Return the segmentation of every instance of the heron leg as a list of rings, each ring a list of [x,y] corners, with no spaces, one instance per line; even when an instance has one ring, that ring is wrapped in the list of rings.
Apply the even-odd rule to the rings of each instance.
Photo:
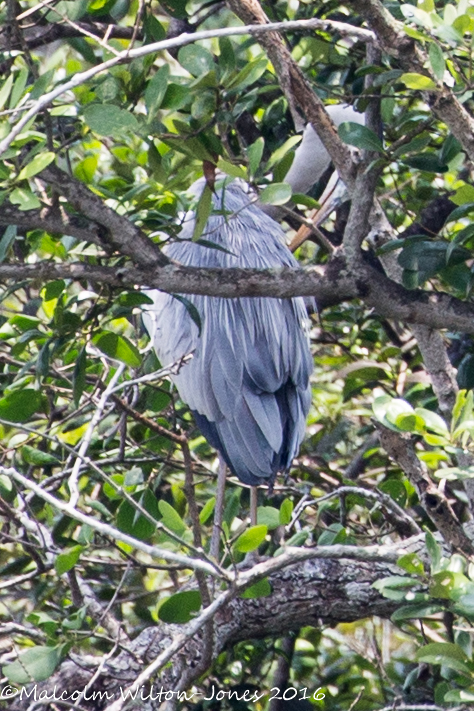
[[[210,547],[210,554],[214,559],[218,560],[219,552],[220,535],[221,535],[224,508],[226,478],[227,470],[226,464],[221,454],[218,454],[219,462],[217,484],[216,501],[214,511],[214,521]]]
[[[251,526],[257,525],[257,499],[258,491],[257,487],[252,486],[250,489],[250,522]]]

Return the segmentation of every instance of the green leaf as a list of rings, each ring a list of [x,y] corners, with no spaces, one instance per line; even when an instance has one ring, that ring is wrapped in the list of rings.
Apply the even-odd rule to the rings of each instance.
[[[425,542],[427,550],[431,560],[431,572],[433,573],[437,571],[439,567],[441,560],[442,555],[441,548],[431,532],[427,530],[425,533]]]
[[[219,55],[219,65],[220,69],[223,74],[222,78],[224,82],[226,76],[235,70],[236,62],[236,58],[232,41],[227,37],[220,37],[218,40],[220,54]]]
[[[166,599],[160,606],[158,610],[158,616],[160,620],[166,623],[187,624],[200,609],[202,604],[201,593],[195,589],[190,591],[179,592]]]
[[[73,397],[76,408],[78,407],[86,385],[86,374],[87,362],[86,349],[85,346],[80,349],[74,366],[73,375]]]
[[[425,0],[423,3],[423,8],[419,4],[417,8],[410,4],[402,4],[400,9],[403,15],[409,20],[414,22],[420,26],[430,31],[433,27],[433,17],[431,11],[428,11],[428,7],[429,3]]]
[[[138,512],[136,508],[125,499],[120,505],[116,519],[117,527],[122,531],[139,540],[146,540],[152,537],[157,528],[157,522],[156,524]],[[157,502],[154,493],[148,488],[143,491],[132,495],[133,499],[138,502],[141,506],[153,519],[158,520],[158,515]]]
[[[203,143],[200,137],[194,137],[182,136],[174,138],[174,137],[167,136],[162,138],[162,142],[175,150],[183,153],[194,160],[203,160],[214,161],[214,157],[209,150]],[[179,122],[175,120],[174,123],[176,124]]]
[[[0,90],[0,111],[4,108],[10,94],[11,88],[12,88],[14,75],[11,73],[3,84]]]
[[[272,590],[271,586],[267,578],[264,578],[246,589],[240,596],[243,599],[255,599],[268,596],[271,594]]]
[[[279,516],[279,521],[281,525],[287,525],[290,523],[294,506],[293,502],[289,499],[285,499],[282,503],[280,507]]]
[[[193,322],[194,322],[198,329],[198,334],[200,337],[201,333],[202,324],[200,315],[198,310],[194,304],[187,298],[181,295],[177,294],[171,294],[175,299],[181,302],[186,309]]]
[[[205,504],[202,509],[199,515],[200,524],[204,525],[210,517],[214,510],[216,501],[216,497],[211,497]]]
[[[185,532],[186,526],[182,519],[174,508],[167,502],[161,499],[158,503],[158,508],[162,516],[161,522],[162,522],[164,526],[175,533],[180,537]]]
[[[453,210],[447,218],[445,224],[449,224],[451,222],[455,222],[464,217],[474,212],[474,202],[462,204]],[[474,200],[474,190],[472,194]]]
[[[227,86],[228,91],[232,90],[234,92],[241,91],[255,82],[263,75],[267,68],[268,64],[268,60],[265,58],[260,58],[246,64],[244,68],[238,72],[238,73]]]
[[[412,587],[417,581],[410,577],[402,576],[390,576],[383,578],[376,581],[372,584],[372,587],[382,592],[387,589],[396,589],[403,588]]]
[[[428,410],[424,408],[415,408],[415,413],[420,416],[423,420],[427,429],[442,435],[449,435],[449,430],[445,421],[436,413],[432,411]]]
[[[14,225],[8,225],[0,239],[0,263],[3,262],[10,248],[16,237],[17,233],[17,227]]]
[[[33,465],[42,467],[47,466],[57,466],[61,462],[54,456],[29,445],[23,445],[21,448],[22,457],[25,462]]]
[[[166,32],[162,24],[151,14],[147,13],[147,14],[144,20],[144,30],[146,35],[146,39],[145,44],[152,42],[158,42],[166,38]]]
[[[391,398],[388,396],[383,396],[374,400],[373,409],[376,418],[385,425],[392,429],[407,431],[417,431],[419,427],[423,425],[422,418],[417,418],[411,405],[404,400],[397,398]]]
[[[116,359],[132,367],[139,367],[141,364],[141,357],[136,347],[125,337],[109,331],[102,331],[92,338],[94,345],[105,354],[112,358]]]
[[[168,109],[177,110],[182,108],[192,100],[192,94],[186,86],[170,83],[167,88],[166,92],[161,104],[161,109]]]
[[[399,414],[395,419],[394,423],[398,429],[408,432],[419,432],[423,430],[423,420],[415,415],[411,414]]]
[[[452,135],[454,134],[449,134],[443,144],[439,153],[440,162],[446,164],[450,162],[459,154],[462,149],[462,144]]]
[[[468,703],[474,701],[474,686],[467,689],[452,689],[444,695],[444,701],[450,703]]]
[[[305,543],[311,533],[307,530],[301,530],[294,534],[288,539],[287,544],[288,546],[292,546],[296,547],[301,546]]]
[[[238,538],[234,544],[234,550],[243,553],[248,553],[258,548],[265,539],[268,530],[266,525],[257,525],[248,529],[242,534]]]
[[[0,495],[6,502],[10,503],[14,500],[15,496],[15,492],[12,480],[7,476],[3,474],[0,474]]]
[[[373,131],[362,125],[351,122],[344,122],[339,125],[338,130],[338,134],[343,142],[366,150],[384,153],[383,145],[381,141]]]
[[[424,575],[424,567],[422,562],[419,558],[415,553],[409,553],[400,557],[397,561],[397,566],[403,569],[411,575]]]
[[[425,645],[416,651],[415,657],[416,661],[444,665],[455,670],[470,673],[469,667],[466,665],[467,659],[466,655],[459,645],[451,643],[439,642],[436,642]]]
[[[153,118],[161,105],[167,89],[170,71],[168,64],[164,64],[154,75],[147,85],[144,95],[149,120]]]
[[[3,672],[10,682],[17,684],[26,684],[32,681],[43,681],[49,678],[56,668],[60,660],[59,647],[35,646],[22,653],[18,660],[4,666]]]
[[[121,306],[127,307],[131,307],[140,306],[143,304],[148,304],[152,305],[153,301],[150,297],[145,294],[138,291],[131,291],[120,294],[118,301]]]
[[[263,137],[259,137],[256,141],[247,148],[246,151],[249,162],[249,174],[252,178],[256,174],[260,166],[264,150],[265,142]]]
[[[10,98],[9,106],[10,110],[16,107],[24,92],[25,87],[28,79],[29,70],[24,66],[17,75],[13,86]]]
[[[299,193],[293,193],[292,197],[292,201],[294,204],[303,206],[312,209],[319,209],[320,205],[315,199],[309,196]]]
[[[178,53],[178,61],[192,76],[199,77],[216,68],[215,67],[213,55],[206,48],[194,43],[181,48]]]
[[[469,617],[474,617],[474,594],[470,593],[471,594],[462,595],[457,599],[456,603],[453,607],[453,611],[457,614]]]
[[[161,4],[170,15],[177,18],[183,19],[187,18],[187,13],[186,8],[187,0],[161,0]]]
[[[41,396],[39,392],[32,389],[28,388],[23,390],[18,390],[11,393],[0,399],[0,418],[6,420],[17,423],[27,422],[38,409],[41,402]]]
[[[436,9],[435,5],[434,0],[419,0],[418,3],[418,8],[425,11],[426,12],[430,13],[435,11]]]
[[[82,628],[86,614],[86,610],[85,605],[76,612],[71,614],[63,620],[61,625],[64,629],[69,630],[79,630]]]
[[[49,301],[58,298],[65,288],[65,284],[64,280],[61,279],[53,281],[47,283],[41,293],[44,301]]]
[[[77,163],[74,168],[74,176],[79,180],[87,184],[92,183],[98,165],[99,159],[98,155],[94,155],[92,156],[88,156],[82,160]]]
[[[84,109],[84,120],[91,130],[100,135],[107,136],[114,136],[124,131],[137,131],[139,126],[137,119],[133,114],[113,104],[91,104]]]
[[[430,603],[423,603],[404,605],[399,608],[392,614],[391,619],[394,622],[398,622],[410,619],[419,619],[432,616],[444,611],[444,607],[443,606]]]
[[[55,160],[55,153],[47,151],[49,152],[40,153],[35,156],[27,165],[23,167],[19,174],[18,179],[19,180],[27,179],[32,177],[40,172]]]
[[[77,545],[66,550],[65,552],[58,555],[54,563],[55,569],[58,575],[62,575],[72,569],[76,564],[79,559],[80,555],[83,550],[83,546]]]
[[[456,585],[456,573],[447,570],[443,570],[439,572],[433,573],[429,592],[432,597],[444,599],[450,599],[452,591]]]
[[[416,155],[409,156],[403,158],[403,163],[412,168],[434,173],[440,173],[447,172],[448,166],[442,163],[437,155],[432,152],[427,152]]]
[[[19,209],[23,211],[29,211],[27,210],[37,209],[41,207],[41,203],[37,196],[33,192],[28,189],[20,188],[15,188],[10,194],[9,198],[11,203],[19,206]]]
[[[429,48],[429,58],[432,69],[434,74],[438,80],[443,81],[446,68],[446,65],[443,52],[439,45],[435,42],[431,42]]]
[[[405,506],[407,499],[407,491],[403,483],[396,479],[389,479],[381,484],[378,488],[384,493],[389,495],[393,500],[401,506]]]
[[[273,507],[269,506],[262,506],[257,508],[257,523],[260,525],[265,525],[268,530],[272,530],[276,528],[280,525],[280,515],[279,510]]]
[[[166,408],[169,404],[171,400],[171,396],[168,392],[164,392],[153,388],[145,388],[146,396],[146,408],[154,411],[155,412],[159,412]]]
[[[35,626],[45,631],[48,636],[53,636],[57,629],[58,629],[59,623],[47,614],[47,613],[35,611],[26,616],[26,620],[31,623]]]
[[[247,176],[244,170],[239,166],[228,162],[221,158],[220,157],[217,164],[217,168],[228,175],[235,178],[240,178],[245,180]]]
[[[416,73],[405,73],[401,75],[400,79],[409,89],[418,90],[430,90],[437,89],[436,84],[428,77],[424,75]]]
[[[201,237],[207,223],[209,217],[212,211],[213,202],[212,199],[212,191],[207,183],[198,201],[195,214],[195,222],[193,231],[192,240],[195,241]]]
[[[458,206],[464,206],[467,202],[467,204],[474,203],[474,186],[468,184],[464,184],[456,190],[455,194],[449,198]]]
[[[459,480],[461,481],[474,478],[474,467],[472,464],[471,466],[461,467],[451,467],[441,468],[437,470],[434,474],[437,478],[444,479],[450,481],[454,481]]]
[[[286,140],[285,143],[273,152],[266,166],[267,170],[270,170],[273,166],[281,161],[285,156],[293,147],[301,142],[301,135],[295,135]]]
[[[286,183],[273,183],[262,190],[259,196],[260,202],[264,204],[282,205],[286,203],[291,199],[292,191],[290,186]]]

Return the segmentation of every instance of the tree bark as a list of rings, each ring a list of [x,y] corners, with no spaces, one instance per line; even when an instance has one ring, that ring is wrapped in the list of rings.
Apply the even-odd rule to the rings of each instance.
[[[372,586],[376,580],[397,573],[397,567],[386,563],[328,559],[307,561],[290,566],[268,577],[273,591],[268,597],[254,599],[236,598],[215,615],[212,650],[206,650],[203,644],[203,630],[192,638],[153,681],[153,691],[156,696],[162,686],[165,691],[182,691],[188,689],[202,671],[200,664],[202,657],[209,651],[213,660],[226,648],[242,640],[278,636],[305,626],[333,625],[339,622],[350,622],[373,615],[388,618],[399,604],[383,597]],[[183,626],[163,624],[144,629],[129,646],[114,658],[106,661],[100,674],[79,704],[81,708],[93,711],[107,709],[136,678],[144,666],[170,645],[174,638],[182,633]],[[33,699],[51,700],[41,706],[43,711],[53,711],[53,688],[57,698],[63,693],[63,700],[76,700],[70,695],[86,686],[103,660],[99,657],[82,657],[71,655],[51,678],[28,688],[29,698],[17,696],[10,706],[11,711],[27,711]],[[140,706],[145,711],[155,711],[160,705],[160,700],[142,698]],[[150,690],[144,688],[141,696],[145,697]]]

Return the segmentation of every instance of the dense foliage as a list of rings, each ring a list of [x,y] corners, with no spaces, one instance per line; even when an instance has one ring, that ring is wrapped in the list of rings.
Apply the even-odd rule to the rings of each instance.
[[[177,0],[68,0],[43,3],[0,1],[0,143],[11,136],[0,158],[0,385],[0,541],[0,625],[4,686],[50,680],[66,659],[96,655],[91,677],[106,654],[111,660],[145,629],[193,621],[229,583],[229,577],[212,584],[208,552],[212,531],[217,460],[151,349],[140,316],[151,300],[140,290],[153,285],[133,235],[159,246],[179,237],[181,215],[193,204],[198,213],[198,238],[204,239],[209,203],[193,203],[186,190],[203,171],[203,161],[251,183],[267,203],[285,204],[290,193],[284,181],[299,139],[281,79],[255,35],[239,34],[193,41],[193,34],[242,25],[226,3]],[[397,567],[388,567],[372,589],[379,601],[389,601],[383,620],[368,600],[366,613],[338,623],[337,605],[325,618],[295,628],[288,608],[287,626],[262,639],[244,639],[216,651],[183,688],[209,693],[211,688],[265,693],[256,704],[241,702],[239,708],[268,708],[271,687],[298,688],[298,697],[318,708],[363,711],[425,703],[442,710],[473,701],[474,546],[461,527],[473,510],[465,480],[472,479],[474,348],[470,333],[453,332],[447,311],[434,370],[406,318],[389,318],[363,299],[340,296],[335,293],[311,319],[311,342],[314,355],[313,398],[306,439],[288,479],[279,479],[271,496],[259,490],[258,526],[248,528],[249,490],[233,478],[228,480],[220,553],[220,570],[232,574],[250,551],[275,560],[287,547],[346,546],[361,550],[379,544],[395,547],[419,531],[418,547],[401,550]],[[469,113],[473,94],[472,55],[474,8],[470,0],[383,4],[427,61],[421,71],[409,71],[401,56],[364,40],[370,2],[358,3],[284,0],[260,3],[271,22],[317,18],[332,21],[322,28],[285,31],[284,40],[315,93],[327,104],[348,103],[373,115],[368,129],[349,123],[339,129],[341,145],[358,147],[373,175],[379,171],[376,194],[394,232],[380,241],[371,234],[362,247],[362,263],[402,284],[412,301],[443,292],[468,305],[473,284],[474,200],[469,149],[427,100],[444,84]],[[351,205],[347,200],[295,252],[302,265],[328,270],[340,251]],[[323,183],[308,196],[296,196],[296,214],[283,221],[290,239],[317,206]],[[272,604],[273,579],[262,575],[242,593],[249,605]],[[147,46],[189,32],[190,42],[148,52]],[[12,137],[10,133],[29,109],[32,117]],[[128,276],[131,263],[143,271],[141,281]],[[408,454],[397,459],[394,436]],[[237,702],[223,699],[220,708],[238,708]],[[457,368],[458,391],[449,363]],[[192,570],[189,559],[203,563]]]

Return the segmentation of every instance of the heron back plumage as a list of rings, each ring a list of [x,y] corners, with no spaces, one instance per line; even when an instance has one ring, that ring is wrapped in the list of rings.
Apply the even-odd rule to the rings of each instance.
[[[242,481],[250,485],[273,482],[277,472],[288,469],[301,444],[310,403],[310,376],[313,367],[306,326],[307,316],[303,298],[283,299],[248,297],[231,299],[194,295],[186,296],[199,312],[202,324],[201,335],[184,304],[170,295],[155,291],[149,293],[155,302],[144,318],[160,361],[166,366],[193,350],[195,355],[173,378],[182,399],[193,412],[198,426],[210,444],[220,451],[232,472]],[[186,220],[178,241],[164,248],[169,257],[186,266],[215,267],[249,267],[266,268],[279,266],[298,267],[298,263],[284,243],[284,235],[279,225],[252,204],[252,198],[240,181],[235,181],[213,195],[214,208],[223,212],[209,217],[203,237],[228,251],[224,251],[190,241],[195,221]],[[202,180],[192,187],[197,194],[205,186]]]

